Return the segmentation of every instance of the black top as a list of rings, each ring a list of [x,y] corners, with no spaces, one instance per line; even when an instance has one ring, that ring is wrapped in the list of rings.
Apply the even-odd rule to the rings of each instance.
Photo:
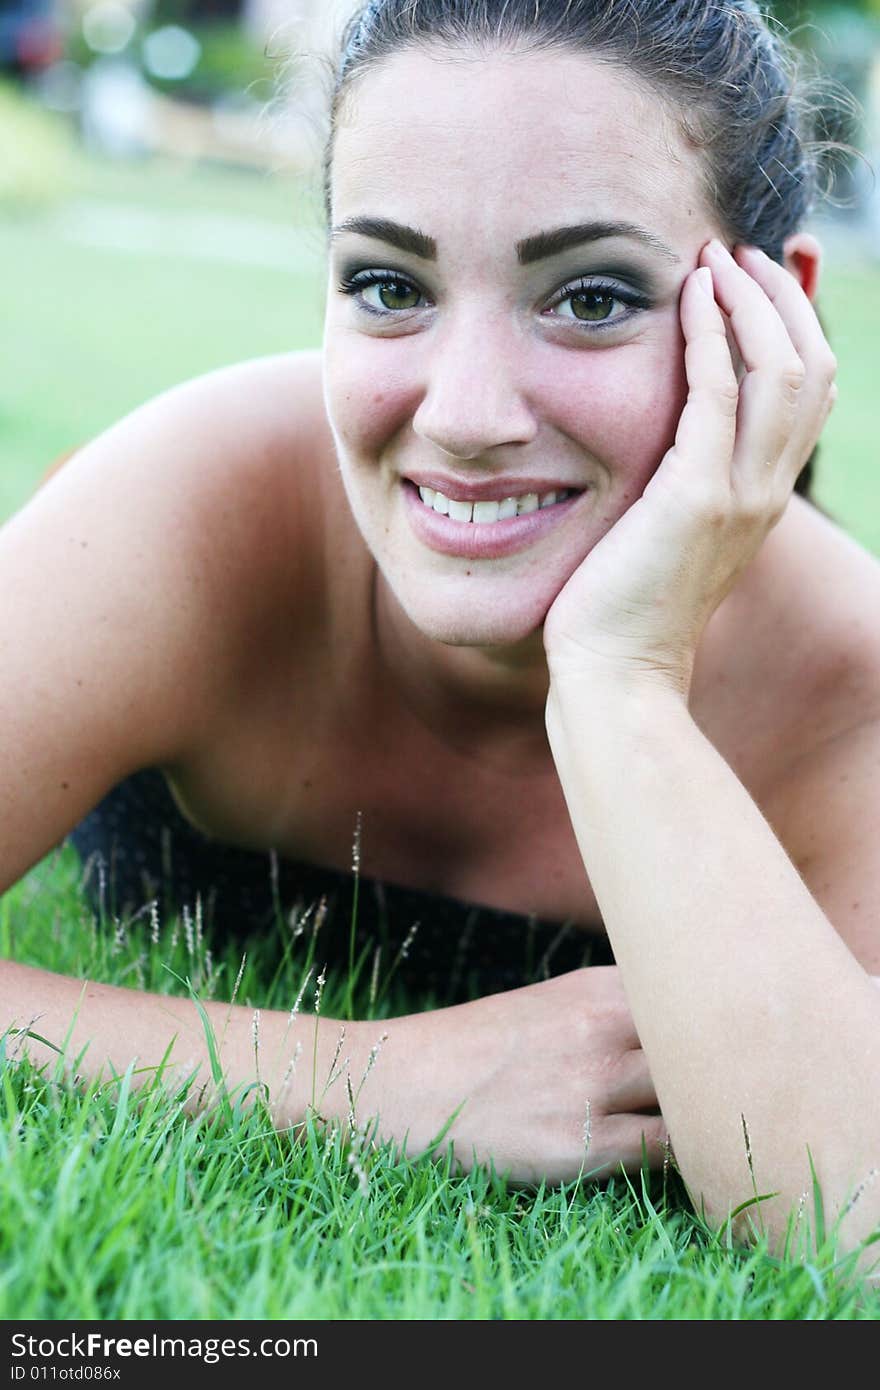
[[[277,928],[290,933],[308,912],[311,925],[317,912],[322,918],[316,964],[345,969],[348,963],[355,888],[357,892],[354,939],[356,956],[366,953],[368,974],[376,948],[381,947],[381,976],[392,970],[396,981],[414,992],[428,991],[442,1004],[517,987],[589,964],[613,964],[614,958],[606,938],[590,936],[574,924],[543,920],[411,889],[262,852],[232,847],[207,837],[182,816],[160,771],[147,769],[116,786],[71,834],[70,841],[90,868],[85,877],[93,903],[113,918],[126,918],[154,900],[164,914],[194,911],[200,898],[205,925],[212,933],[241,938]]]

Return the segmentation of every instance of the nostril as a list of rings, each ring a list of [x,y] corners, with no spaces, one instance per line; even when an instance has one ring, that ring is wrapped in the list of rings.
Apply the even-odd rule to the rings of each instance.
[[[473,374],[469,381],[458,381],[454,389],[451,384],[441,395],[436,390],[427,396],[413,417],[413,429],[417,435],[441,450],[450,459],[471,463],[501,446],[534,442],[539,428],[534,416],[522,400],[505,391],[503,400]]]

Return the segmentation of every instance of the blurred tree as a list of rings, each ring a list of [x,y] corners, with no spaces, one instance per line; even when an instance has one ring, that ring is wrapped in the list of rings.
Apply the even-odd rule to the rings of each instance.
[[[153,18],[155,24],[174,23],[185,26],[222,21],[239,21],[242,17],[245,0],[156,0],[154,7]]]
[[[847,10],[880,19],[880,0],[834,0],[770,0],[767,8],[789,28],[815,20],[820,20],[832,14]]]

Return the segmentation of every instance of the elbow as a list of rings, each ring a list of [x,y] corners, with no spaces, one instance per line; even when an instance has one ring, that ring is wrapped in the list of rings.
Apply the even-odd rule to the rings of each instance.
[[[823,1191],[812,1169],[809,1188],[756,1192],[750,1200],[726,1204],[701,1201],[698,1208],[714,1233],[741,1248],[763,1250],[775,1258],[790,1263],[834,1267],[839,1274],[880,1280],[880,1166],[871,1169],[859,1184],[835,1191],[830,1184]]]

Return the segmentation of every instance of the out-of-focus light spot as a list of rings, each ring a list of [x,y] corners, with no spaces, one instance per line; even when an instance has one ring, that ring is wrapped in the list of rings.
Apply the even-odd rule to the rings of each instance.
[[[83,33],[86,42],[93,51],[107,55],[119,53],[127,46],[133,36],[136,26],[136,22],[131,12],[117,0],[100,0],[85,12],[82,23]]]
[[[156,30],[145,39],[142,48],[144,65],[152,76],[165,80],[180,80],[186,78],[196,66],[201,55],[201,45],[190,32],[176,25],[167,25]]]
[[[113,157],[138,157],[153,144],[154,98],[148,84],[135,64],[121,57],[101,56],[88,67],[83,79],[82,130],[87,145]]]
[[[51,65],[37,80],[37,89],[41,102],[50,109],[66,113],[74,112],[81,107],[81,94],[82,72],[79,66],[71,61],[64,60]]]

